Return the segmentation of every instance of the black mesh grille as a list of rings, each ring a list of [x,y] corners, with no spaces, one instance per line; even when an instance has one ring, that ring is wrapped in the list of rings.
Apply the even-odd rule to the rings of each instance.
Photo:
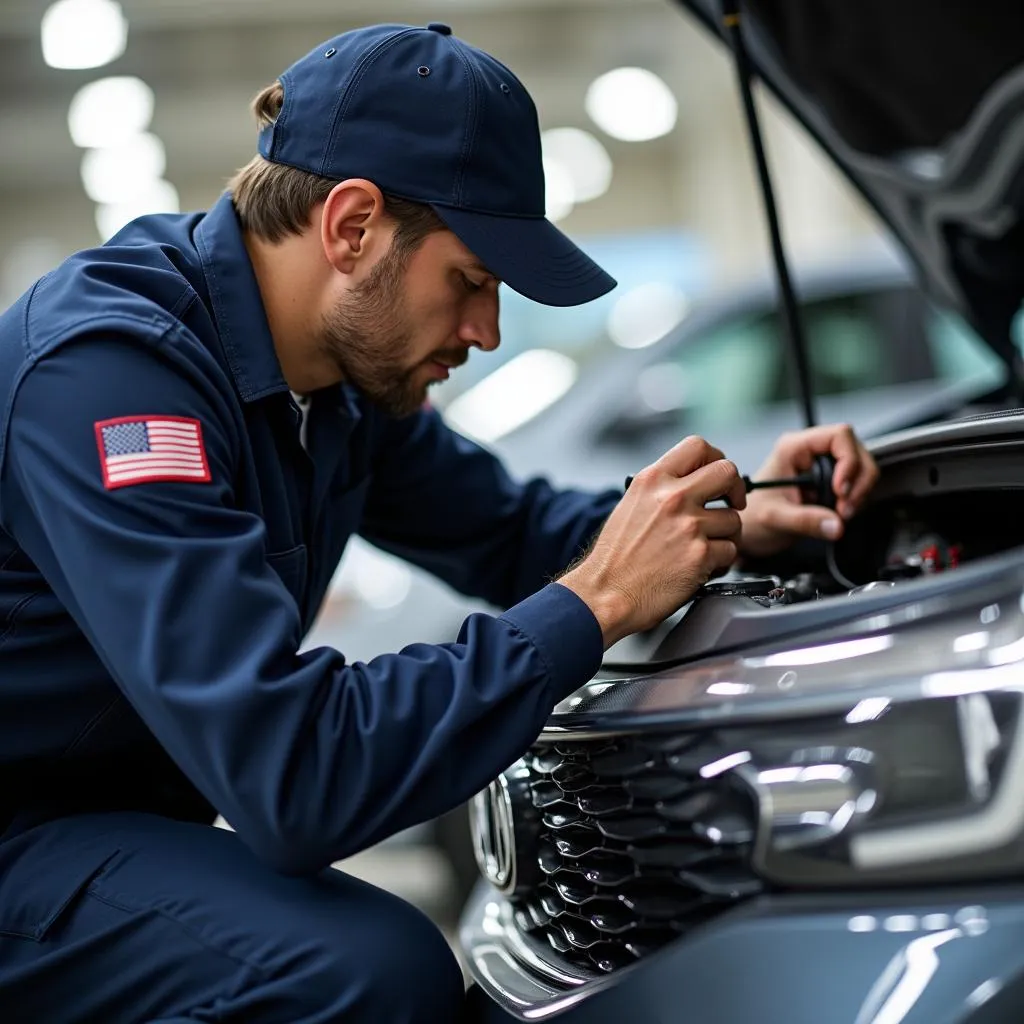
[[[646,735],[620,738],[599,744],[579,742],[535,747],[525,759],[531,773],[530,788],[533,804],[540,812],[539,859],[543,880],[516,903],[516,919],[522,930],[545,938],[557,952],[586,967],[609,971],[636,960],[741,899],[761,892],[764,886],[749,866],[757,816],[752,796],[727,778],[702,779],[698,769],[716,759],[718,747],[709,736]]]

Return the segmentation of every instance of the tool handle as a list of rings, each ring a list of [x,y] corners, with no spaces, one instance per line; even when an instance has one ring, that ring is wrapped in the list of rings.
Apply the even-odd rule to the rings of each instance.
[[[835,495],[832,484],[836,461],[832,455],[817,455],[814,461],[811,472],[814,478],[813,484],[808,488],[814,495],[817,504],[831,508],[835,507]]]
[[[791,478],[782,478],[757,481],[746,475],[741,478],[748,493],[754,489],[789,487],[796,486],[809,493],[814,503],[831,508],[835,506],[835,496],[832,485],[836,462],[832,455],[820,455],[815,457],[812,468],[807,472]],[[624,491],[628,489],[633,479],[632,475],[625,477]]]

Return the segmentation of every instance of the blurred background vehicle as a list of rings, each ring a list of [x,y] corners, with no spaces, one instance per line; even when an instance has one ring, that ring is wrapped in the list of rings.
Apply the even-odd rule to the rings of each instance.
[[[547,310],[507,292],[503,295],[503,346],[490,357],[478,354],[433,397],[455,426],[497,448],[517,474],[543,472],[559,483],[612,487],[685,433],[705,432],[749,472],[778,432],[799,423],[789,390],[758,196],[729,61],[665,0],[350,0],[119,0],[4,0],[0,14],[0,134],[6,141],[0,167],[0,305],[5,305],[71,251],[97,244],[139,213],[206,208],[255,149],[255,127],[247,107],[254,93],[320,40],[363,23],[446,20],[461,37],[490,51],[514,69],[536,98],[543,132],[549,214],[615,274],[621,286],[604,299],[578,310]],[[790,252],[799,268],[823,416],[850,419],[867,432],[923,417],[938,392],[994,371],[991,355],[960,322],[939,315],[921,299],[881,236],[876,219],[777,104],[763,95],[767,141]],[[358,660],[415,640],[450,639],[469,605],[407,566],[354,542],[308,644],[330,643]],[[419,902],[445,924],[458,912],[458,838],[439,849],[428,826],[397,838],[346,866]],[[893,363],[886,342],[897,334],[915,338]],[[459,837],[461,815],[447,823]]]

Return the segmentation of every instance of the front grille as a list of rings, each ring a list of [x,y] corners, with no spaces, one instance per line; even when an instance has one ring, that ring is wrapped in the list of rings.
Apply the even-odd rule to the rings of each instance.
[[[699,768],[715,760],[722,750],[710,735],[654,735],[621,737],[597,744],[578,741],[536,746],[524,760],[530,772],[529,792],[540,817],[538,843],[540,882],[516,900],[516,922],[523,931],[546,939],[559,954],[588,968],[609,971],[631,963],[739,901],[762,891],[765,886],[749,867],[756,826],[756,809],[752,795],[728,777],[701,778]]]

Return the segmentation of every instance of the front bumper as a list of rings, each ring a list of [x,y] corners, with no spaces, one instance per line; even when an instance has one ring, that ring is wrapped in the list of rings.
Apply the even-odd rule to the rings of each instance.
[[[486,1022],[559,1020],[559,1024],[751,1024],[1000,1024],[1024,1020],[1024,886],[956,887],[926,892],[848,893],[838,896],[761,896],[735,907],[634,965],[606,975],[591,974],[542,949],[516,929],[509,904],[487,884],[481,882],[463,913],[459,939],[472,975],[488,1003]]]

